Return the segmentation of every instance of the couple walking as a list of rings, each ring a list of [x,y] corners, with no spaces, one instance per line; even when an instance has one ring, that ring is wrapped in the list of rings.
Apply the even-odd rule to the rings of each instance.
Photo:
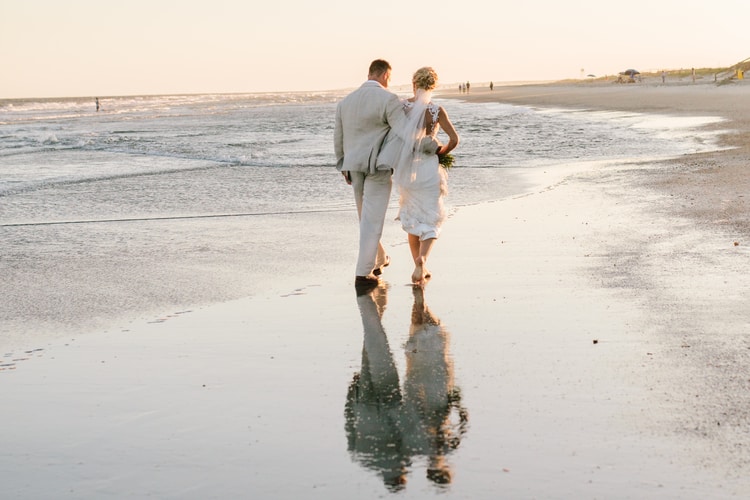
[[[431,94],[437,85],[437,75],[432,68],[424,67],[415,72],[412,79],[414,96],[401,100],[387,89],[391,78],[391,65],[386,61],[379,59],[371,62],[367,82],[343,99],[337,106],[334,135],[334,145],[338,169],[353,188],[360,223],[359,252],[355,274],[355,286],[376,285],[384,267],[389,265],[390,259],[380,241],[393,182],[397,185],[399,192],[399,219],[408,236],[408,240],[415,267],[411,279],[414,284],[423,285],[430,276],[425,264],[432,247],[439,235],[440,227],[445,217],[442,198],[447,191],[446,174],[440,166],[438,155],[447,154],[459,144],[459,137],[445,110],[431,102]],[[436,138],[440,128],[449,136],[449,143],[441,144]]]

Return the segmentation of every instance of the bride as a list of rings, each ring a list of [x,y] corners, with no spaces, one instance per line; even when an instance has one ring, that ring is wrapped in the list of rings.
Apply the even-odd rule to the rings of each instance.
[[[408,235],[408,240],[415,267],[412,276],[412,283],[423,286],[431,275],[426,267],[427,259],[440,231],[445,215],[442,198],[447,192],[447,176],[439,161],[439,155],[446,155],[459,144],[459,137],[444,108],[431,102],[432,91],[437,87],[438,76],[432,67],[423,67],[415,72],[412,79],[414,96],[403,101],[404,110],[407,116],[403,129],[390,132],[402,139],[394,167],[394,181],[398,188],[400,197],[398,218]],[[440,144],[437,140],[437,134],[441,127],[449,139],[448,144]]]

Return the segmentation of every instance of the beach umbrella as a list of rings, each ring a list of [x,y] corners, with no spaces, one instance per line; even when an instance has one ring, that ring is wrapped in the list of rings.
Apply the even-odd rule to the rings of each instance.
[[[637,74],[640,74],[640,72],[634,69],[628,69],[620,73],[622,75],[626,75],[631,77]]]

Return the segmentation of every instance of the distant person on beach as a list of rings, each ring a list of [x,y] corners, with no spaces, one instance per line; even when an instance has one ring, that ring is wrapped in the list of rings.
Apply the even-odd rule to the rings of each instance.
[[[665,83],[666,77],[666,73],[663,69],[661,73],[662,83]]]
[[[493,82],[490,82],[489,87],[492,92],[494,90],[494,86]]]
[[[367,81],[337,104],[335,117],[334,144],[337,167],[353,190],[359,218],[359,251],[355,274],[355,286],[372,286],[377,284],[384,267],[389,265],[390,259],[380,241],[392,186],[392,165],[378,164],[378,156],[384,139],[392,127],[405,121],[403,107],[398,97],[387,89],[391,76],[391,66],[386,60],[378,59],[371,63]]]
[[[431,275],[426,266],[430,252],[439,235],[441,226],[446,216],[443,204],[443,197],[447,192],[447,174],[440,164],[440,156],[448,154],[459,144],[459,137],[444,108],[431,102],[432,92],[438,84],[438,75],[432,67],[423,67],[415,72],[412,79],[414,96],[402,102],[407,119],[405,125],[392,128],[383,146],[381,157],[394,167],[394,178],[400,194],[398,219],[408,235],[408,242],[415,266],[411,279],[414,284],[424,285]],[[440,144],[436,137],[441,128],[449,136],[448,144]]]
[[[467,81],[465,86],[466,90],[466,93],[469,93],[470,91],[470,82]]]
[[[95,101],[96,111],[98,112],[100,109],[100,104],[98,96],[97,98],[96,96]]]

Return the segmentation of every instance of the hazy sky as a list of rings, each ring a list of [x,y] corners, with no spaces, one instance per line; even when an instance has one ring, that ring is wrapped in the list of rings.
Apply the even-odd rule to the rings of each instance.
[[[402,0],[361,1],[357,0],[132,0],[113,2],[105,0],[0,0],[0,98],[296,90],[330,90],[358,86],[365,78],[370,60],[383,57],[394,66],[392,85],[409,83],[413,70],[429,64],[439,72],[441,83],[534,80],[577,78],[583,74],[608,75],[631,67],[646,70],[728,66],[750,56],[749,0],[511,0],[435,0],[418,3]]]

